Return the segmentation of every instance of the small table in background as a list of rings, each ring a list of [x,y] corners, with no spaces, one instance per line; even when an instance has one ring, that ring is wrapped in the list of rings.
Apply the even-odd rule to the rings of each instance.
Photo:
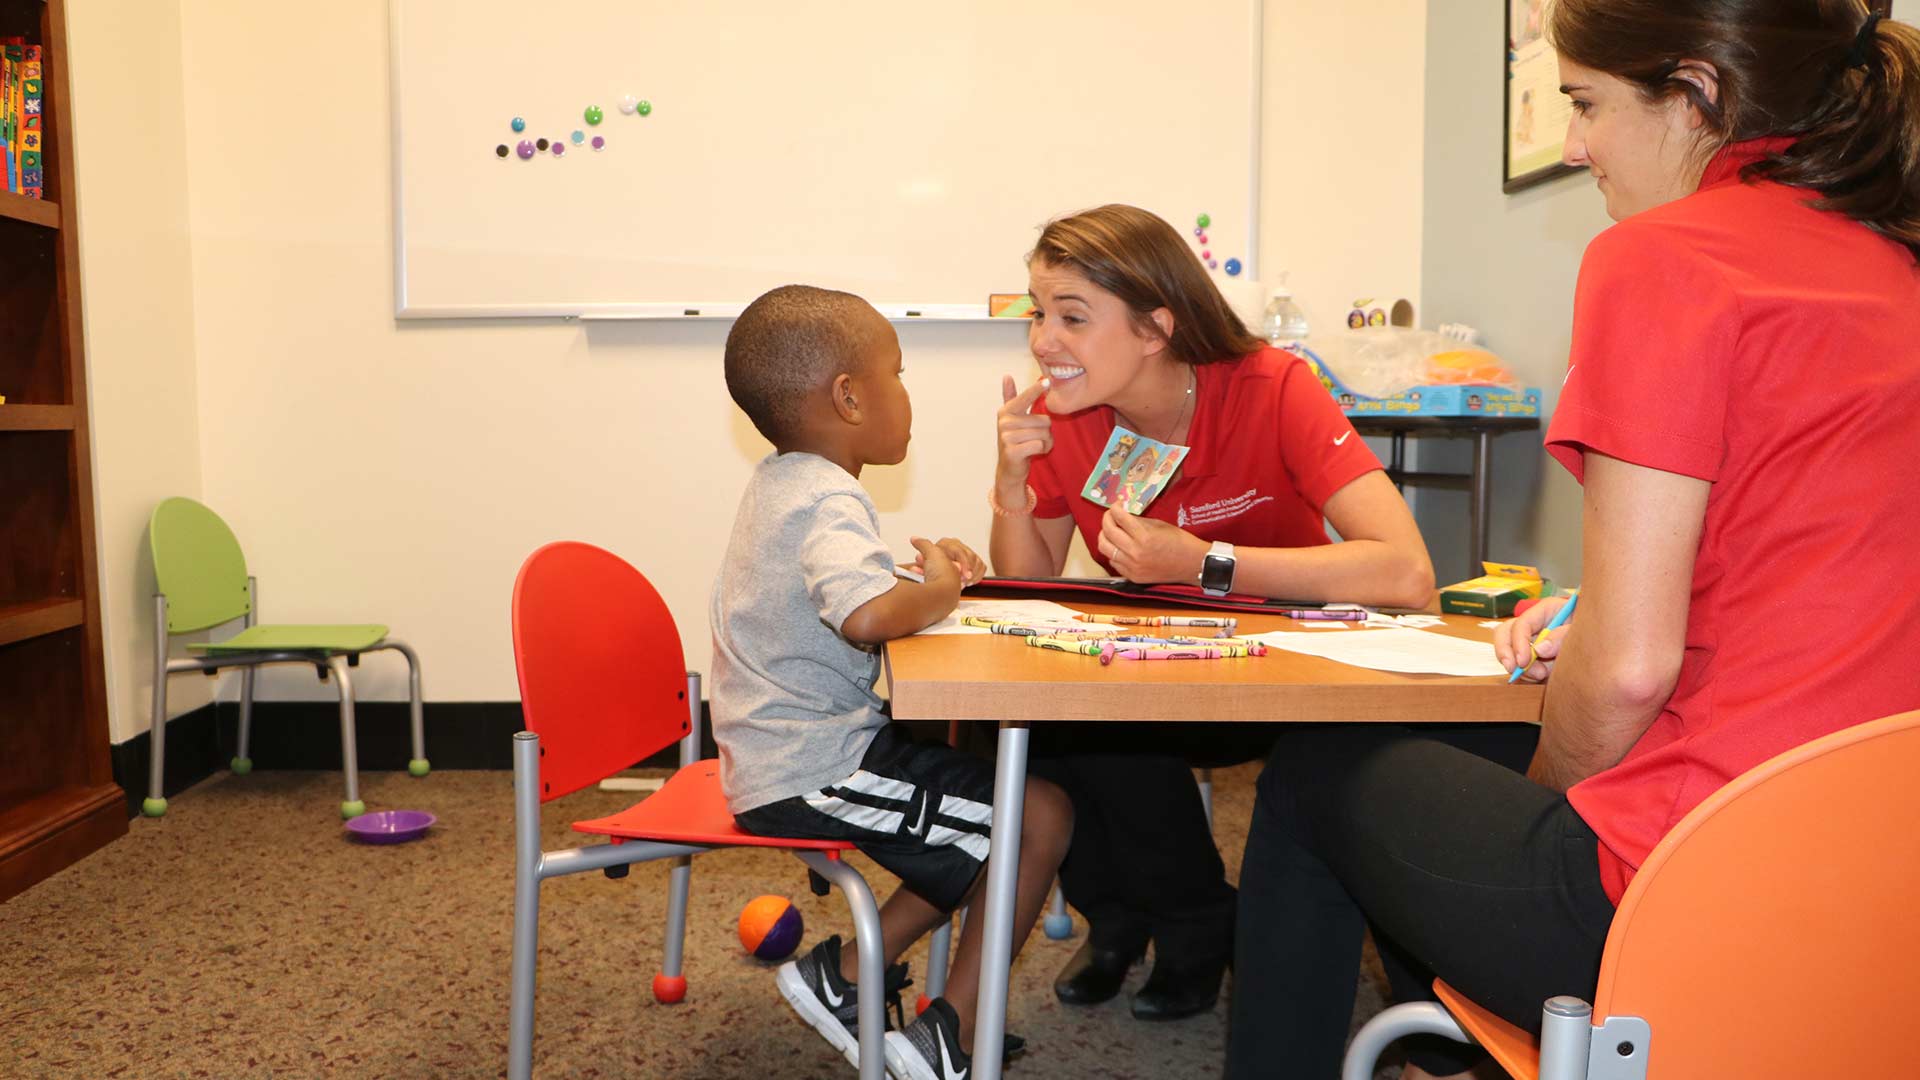
[[[1487,559],[1491,478],[1491,445],[1494,436],[1507,432],[1539,429],[1540,421],[1534,417],[1486,416],[1349,416],[1354,427],[1361,435],[1384,435],[1392,437],[1387,473],[1395,484],[1463,490],[1469,492],[1469,578],[1482,574],[1481,563]],[[1474,441],[1473,461],[1470,473],[1410,472],[1405,467],[1405,441],[1408,436],[1472,437]]]

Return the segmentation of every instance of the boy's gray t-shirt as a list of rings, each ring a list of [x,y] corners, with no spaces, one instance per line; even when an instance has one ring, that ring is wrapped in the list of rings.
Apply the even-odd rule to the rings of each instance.
[[[875,732],[889,721],[873,688],[880,672],[879,652],[849,643],[838,631],[850,613],[895,586],[894,561],[879,534],[877,511],[863,487],[841,467],[813,453],[772,454],[759,463],[745,490],[712,596],[713,681],[710,693],[714,732],[720,750],[722,783],[730,812],[738,813],[840,782],[856,772]]]

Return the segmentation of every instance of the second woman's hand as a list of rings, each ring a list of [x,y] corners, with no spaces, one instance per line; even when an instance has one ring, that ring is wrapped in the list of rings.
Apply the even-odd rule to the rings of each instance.
[[[1197,581],[1209,544],[1190,533],[1166,522],[1129,513],[1123,506],[1114,505],[1103,516],[1098,545],[1100,551],[1114,570],[1130,581],[1140,584],[1180,583],[1193,584]]]
[[[996,495],[1003,506],[1012,507],[1024,504],[1024,492],[1032,458],[1049,452],[1052,447],[1051,417],[1045,414],[1033,414],[1031,410],[1049,388],[1049,380],[1043,377],[1023,390],[1017,390],[1015,380],[1009,375],[1003,377],[1003,403],[997,414],[998,453],[995,480]]]

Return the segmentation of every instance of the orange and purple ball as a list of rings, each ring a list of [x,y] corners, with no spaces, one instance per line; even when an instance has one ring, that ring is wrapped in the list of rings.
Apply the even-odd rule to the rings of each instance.
[[[801,913],[786,896],[764,895],[751,901],[742,911],[737,929],[743,947],[759,959],[771,962],[783,961],[795,951],[801,941],[804,930]]]

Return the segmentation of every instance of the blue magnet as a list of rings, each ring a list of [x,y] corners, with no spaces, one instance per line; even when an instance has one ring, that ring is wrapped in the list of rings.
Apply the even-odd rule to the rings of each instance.
[[[517,133],[525,130],[526,124],[523,118],[519,117],[512,118],[510,125],[513,131]]]
[[[570,134],[570,139],[573,144],[578,145],[582,144],[585,140],[585,133],[579,130],[575,130]]]
[[[1241,262],[1236,258],[1229,258],[1225,264],[1225,271],[1230,276],[1238,276],[1243,268]]]

